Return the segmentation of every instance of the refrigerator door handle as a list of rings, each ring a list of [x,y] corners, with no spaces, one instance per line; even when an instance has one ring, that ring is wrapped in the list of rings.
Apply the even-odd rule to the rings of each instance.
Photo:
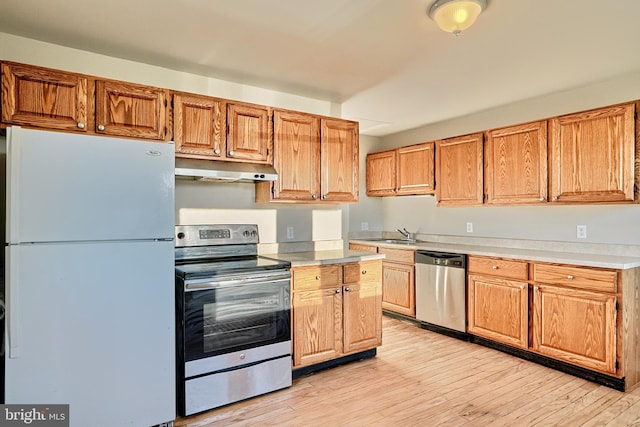
[[[21,287],[17,285],[19,281],[18,257],[18,249],[7,246],[5,257],[8,268],[6,272],[6,286],[5,290],[7,299],[6,304],[5,320],[7,323],[7,328],[8,358],[18,358],[20,355],[20,327],[19,316],[20,300],[19,293]]]

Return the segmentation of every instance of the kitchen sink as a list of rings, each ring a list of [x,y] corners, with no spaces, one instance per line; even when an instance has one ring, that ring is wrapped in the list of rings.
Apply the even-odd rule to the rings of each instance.
[[[383,243],[402,244],[413,244],[422,242],[420,240],[410,239],[366,239],[373,242]]]

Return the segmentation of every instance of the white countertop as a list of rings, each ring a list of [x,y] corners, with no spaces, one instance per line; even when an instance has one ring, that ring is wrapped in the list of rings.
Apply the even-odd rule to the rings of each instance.
[[[354,262],[381,259],[385,258],[385,254],[380,254],[369,252],[365,252],[349,250],[323,250],[319,251],[299,252],[287,253],[261,254],[261,256],[290,262],[292,267],[308,266],[315,265],[341,263]]]
[[[473,255],[520,259],[524,260],[567,264],[616,269],[628,269],[640,267],[640,258],[615,255],[601,254],[575,253],[554,251],[551,247],[549,251],[524,249],[447,243],[419,242],[408,244],[385,243],[373,240],[359,239],[349,239],[353,243],[365,244],[388,247],[418,250],[428,250]]]

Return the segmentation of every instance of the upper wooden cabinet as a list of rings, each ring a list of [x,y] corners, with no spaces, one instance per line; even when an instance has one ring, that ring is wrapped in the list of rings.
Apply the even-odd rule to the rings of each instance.
[[[167,90],[153,87],[107,80],[97,80],[96,85],[96,115],[95,132],[102,134],[116,136],[163,140],[168,136],[168,129],[167,125],[169,113],[168,104],[169,94]]]
[[[282,110],[274,110],[273,120],[274,132],[274,166],[278,173],[278,180],[273,183],[258,183],[256,189],[256,202],[278,201],[283,202],[306,202],[358,202],[358,123],[339,119],[331,119],[313,115]]]
[[[603,203],[622,202],[633,202],[635,198],[634,190],[635,132],[635,104],[629,103],[550,119],[550,153],[549,160],[550,190],[550,201],[555,202]]]
[[[236,103],[227,103],[227,135],[226,158],[231,159],[256,163],[272,163],[273,137],[271,132],[270,119],[270,109],[267,107],[255,105]]]
[[[93,99],[93,94],[89,95],[89,80],[86,76],[43,68],[11,63],[1,63],[2,79],[2,123],[6,125],[12,124],[77,132],[87,132],[89,128],[89,106]]]
[[[435,142],[429,142],[367,155],[367,196],[383,196],[429,194],[434,194],[434,180]]]
[[[483,201],[483,133],[474,134],[436,141],[436,198],[439,206],[464,206],[481,205]]]
[[[547,201],[547,121],[540,121],[531,123],[492,130],[486,133],[485,150],[485,166],[484,173],[486,196],[485,203],[497,205],[528,204],[541,203]]]
[[[205,96],[178,93],[174,93],[173,97],[174,137],[176,156],[207,159],[224,157],[226,148],[226,101]]]

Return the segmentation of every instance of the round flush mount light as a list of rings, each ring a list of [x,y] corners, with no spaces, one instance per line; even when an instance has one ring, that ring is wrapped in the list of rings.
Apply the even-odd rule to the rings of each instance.
[[[428,14],[437,24],[443,31],[450,32],[457,35],[471,26],[486,7],[488,1],[484,0],[437,0],[429,9]]]

